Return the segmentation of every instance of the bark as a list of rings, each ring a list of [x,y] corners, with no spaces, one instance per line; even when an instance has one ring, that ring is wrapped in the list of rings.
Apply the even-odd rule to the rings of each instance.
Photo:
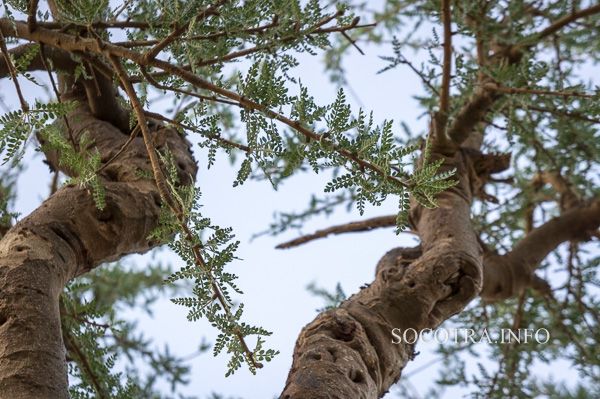
[[[160,199],[154,181],[140,177],[139,171],[150,171],[148,156],[142,138],[136,138],[118,158],[101,172],[106,190],[106,209],[98,210],[89,192],[83,188],[71,185],[61,188],[30,215],[11,228],[0,242],[0,397],[13,399],[38,398],[68,398],[65,351],[61,336],[58,300],[62,289],[69,280],[105,262],[114,261],[128,254],[145,252],[159,244],[146,238],[157,225],[160,208]],[[113,157],[129,137],[111,124],[96,118],[91,111],[82,87],[73,94],[82,104],[67,118],[76,138],[87,131],[104,161]],[[155,125],[154,130],[155,147],[160,148],[167,146],[174,156],[183,183],[190,184],[196,173],[196,166],[187,141],[178,132]],[[67,172],[57,161],[57,154],[47,153],[47,159],[52,166]]]
[[[468,204],[471,198],[466,183],[440,197],[440,208],[432,210],[415,207],[411,215],[418,220],[414,225],[422,238],[422,248],[397,248],[387,253],[378,263],[375,281],[347,300],[338,308],[322,314],[304,328],[296,344],[293,363],[282,397],[286,399],[303,398],[363,398],[368,399],[381,397],[400,377],[402,369],[414,358],[414,345],[392,344],[392,328],[421,330],[438,326],[441,322],[462,310],[477,293],[487,302],[497,301],[518,295],[527,287],[540,288],[541,283],[534,273],[538,264],[561,243],[571,240],[588,240],[600,226],[600,199],[582,203],[533,230],[504,255],[487,252],[483,258],[483,279],[481,283],[481,253],[470,226]],[[470,181],[477,183],[471,188],[478,191],[480,178],[472,174],[461,173],[461,182]],[[476,164],[482,157],[471,151],[464,151]],[[469,165],[468,159],[459,165]],[[472,167],[481,170],[481,164]]]
[[[479,293],[491,300],[512,295],[526,286],[536,264],[561,241],[581,238],[573,229],[583,232],[598,227],[598,205],[597,201],[535,230],[507,255],[484,254],[469,220],[470,206],[474,196],[484,197],[485,169],[493,173],[494,165],[483,165],[477,149],[482,142],[472,134],[502,95],[496,83],[482,75],[478,86],[447,129],[438,128],[438,140],[444,139],[444,145],[435,148],[434,157],[443,157],[445,169],[456,168],[460,184],[439,196],[439,208],[431,210],[412,204],[411,224],[422,240],[420,249],[393,249],[378,263],[375,282],[347,300],[339,308],[322,314],[301,332],[294,354],[294,361],[282,398],[378,398],[399,378],[403,368],[414,356],[413,345],[392,345],[392,328],[415,329],[434,328],[444,320],[459,312]],[[106,182],[108,207],[102,213],[96,209],[87,191],[77,187],[64,187],[31,215],[11,229],[0,243],[0,355],[0,397],[65,397],[67,390],[57,305],[58,296],[66,281],[106,261],[114,260],[128,253],[145,251],[156,244],[145,239],[156,223],[160,199],[154,183],[137,177],[135,169],[150,170],[143,143],[137,138],[125,154],[102,172]],[[0,29],[4,36],[25,39],[55,48],[47,54],[58,64],[70,65],[70,52],[81,55],[92,72],[112,77],[113,73],[100,59],[118,57],[132,61],[142,68],[155,68],[228,99],[230,103],[261,112],[292,127],[308,138],[318,140],[319,136],[297,123],[237,94],[216,86],[186,69],[98,38],[83,37],[49,29],[52,24],[39,24],[34,31],[31,23],[13,22],[0,17]],[[115,90],[106,80],[96,77],[96,86],[87,81],[77,94],[88,105],[69,118],[77,136],[85,129],[91,130],[104,160],[110,159],[126,140],[127,119],[115,102]],[[196,171],[184,139],[164,128],[155,137],[158,146],[168,143],[178,162],[183,180]],[[517,63],[530,45],[496,46],[493,56],[483,55],[484,61]],[[566,17],[540,32],[540,39],[581,17],[597,12],[600,8],[595,6]],[[381,172],[377,167],[341,150],[339,154],[376,172]],[[48,153],[49,162],[59,169],[55,154]],[[42,60],[35,58],[32,66],[39,68]],[[444,67],[445,76],[451,77],[449,67]],[[451,33],[447,22],[446,36]]]
[[[528,249],[515,248],[517,255],[487,256],[484,269],[484,254],[470,222],[470,208],[474,196],[490,202],[497,200],[485,193],[484,187],[491,175],[508,169],[510,157],[506,154],[482,154],[479,149],[483,139],[482,122],[501,96],[494,88],[496,84],[488,77],[481,74],[479,86],[461,108],[445,132],[438,133],[433,128],[434,158],[444,158],[443,169],[455,169],[460,184],[438,196],[439,208],[429,209],[413,204],[410,215],[412,228],[421,238],[421,250],[395,249],[386,254],[378,264],[375,282],[346,301],[338,308],[320,315],[302,330],[294,351],[293,363],[282,395],[283,399],[326,398],[377,398],[383,396],[392,384],[398,381],[407,362],[414,358],[414,345],[392,343],[392,329],[419,331],[439,326],[443,321],[460,312],[476,296],[482,293],[485,300],[494,300],[514,295],[530,285],[542,285],[533,273],[534,266],[571,233],[535,251],[542,258],[528,259],[526,271],[521,270],[518,256]],[[488,59],[490,63],[503,62],[518,63],[523,55],[524,48],[507,46],[499,49]]]
[[[592,233],[600,227],[600,197],[588,203],[578,206],[547,222],[534,230],[525,237],[509,252],[503,255],[492,253],[485,253],[484,284],[481,294],[482,298],[489,302],[506,299],[519,294],[526,288],[537,282],[534,272],[536,268],[544,258],[560,244],[566,241],[572,240],[585,241],[590,239]]]
[[[392,343],[392,329],[415,329],[434,328],[446,319],[461,311],[467,303],[480,292],[482,277],[482,251],[470,222],[470,206],[472,199],[473,163],[468,151],[459,151],[450,156],[435,154],[445,160],[443,168],[456,168],[459,184],[438,197],[439,208],[427,210],[414,203],[411,212],[411,223],[422,239],[420,249],[396,249],[389,252],[379,262],[374,282],[346,300],[339,308],[323,313],[303,329],[296,344],[292,366],[281,398],[287,399],[335,399],[362,398],[367,399],[381,397],[400,377],[402,369],[414,356],[414,345]]]

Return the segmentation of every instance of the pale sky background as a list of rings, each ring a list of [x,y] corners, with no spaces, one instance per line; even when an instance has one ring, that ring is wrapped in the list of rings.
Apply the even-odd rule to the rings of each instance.
[[[250,242],[250,237],[268,226],[275,210],[304,210],[312,193],[322,193],[327,178],[310,173],[297,176],[288,180],[275,192],[268,182],[249,181],[238,188],[231,187],[238,169],[230,167],[228,160],[222,156],[210,171],[206,171],[205,152],[196,151],[200,166],[197,182],[202,192],[203,213],[222,227],[232,226],[241,244],[237,255],[244,260],[229,264],[228,270],[239,276],[238,284],[245,294],[238,298],[245,303],[245,321],[262,326],[274,333],[267,340],[267,347],[278,349],[281,353],[254,376],[244,369],[239,370],[233,377],[225,378],[227,356],[213,357],[210,351],[192,361],[191,383],[182,392],[205,399],[212,392],[243,399],[274,398],[281,392],[291,363],[293,347],[300,329],[317,315],[315,310],[324,304],[305,289],[308,283],[315,281],[320,286],[332,290],[339,281],[348,295],[357,291],[360,285],[372,281],[376,263],[385,252],[397,246],[413,246],[416,242],[413,236],[406,234],[396,236],[391,228],[366,233],[348,234],[315,241],[291,250],[274,250],[275,245],[297,236],[297,232],[289,232],[278,237],[263,236]],[[381,49],[364,47],[364,57],[353,51],[345,63],[348,79],[356,96],[347,93],[354,111],[358,111],[358,98],[367,111],[373,110],[377,121],[393,119],[396,134],[403,134],[399,121],[404,121],[416,133],[424,132],[427,122],[426,118],[417,119],[421,112],[412,96],[423,93],[419,79],[406,67],[402,66],[382,74],[376,74],[385,64],[378,56],[391,54]],[[154,306],[154,318],[141,315],[139,327],[160,349],[167,343],[175,354],[185,355],[194,352],[204,336],[211,343],[216,331],[204,321],[191,323],[186,320],[186,309],[173,304],[166,298]],[[51,176],[39,155],[35,155],[31,144],[24,159],[26,170],[19,180],[17,210],[23,217],[36,208],[47,195]],[[337,87],[330,83],[319,58],[300,56],[301,65],[295,71],[319,103],[325,104],[334,101]],[[326,219],[317,219],[307,224],[302,232],[309,233],[319,228],[360,219],[359,213],[340,211]],[[437,377],[436,364],[410,378],[416,394],[422,395]],[[406,375],[436,359],[426,348],[435,346],[421,344],[416,348],[422,353],[403,371]],[[15,105],[14,89],[9,79],[0,80],[0,96],[6,104]],[[377,209],[368,208],[364,218],[395,213],[397,200],[393,199]],[[165,250],[157,258],[179,268],[183,262]],[[142,268],[150,260],[150,256],[133,256],[124,260]],[[40,90],[20,79],[30,103]],[[448,392],[447,397],[459,397],[465,390],[457,389]],[[537,372],[546,377],[553,371],[541,365]],[[150,111],[161,112],[161,108],[153,106]],[[197,144],[198,138],[191,135],[190,140]]]

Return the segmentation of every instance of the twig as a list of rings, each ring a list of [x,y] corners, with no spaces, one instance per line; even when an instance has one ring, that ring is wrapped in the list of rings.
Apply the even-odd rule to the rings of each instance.
[[[329,16],[323,18],[307,29],[287,36],[280,39],[279,43],[283,44],[292,41],[300,36],[313,34],[337,32],[343,32],[357,27],[357,19],[355,18],[350,24],[338,27],[326,28],[321,27],[343,14],[342,10],[338,12]],[[220,57],[213,58],[209,60],[201,61],[196,64],[198,66],[206,66],[233,60],[234,59],[249,55],[260,51],[269,49],[275,46],[275,43],[266,43],[268,44],[260,45],[242,50],[236,51]]]
[[[171,118],[166,117],[160,114],[148,111],[143,111],[148,117],[171,124],[182,129],[200,133],[204,136],[217,141],[221,143],[225,147],[232,147],[237,148],[246,152],[250,152],[253,150],[251,148],[245,145],[220,137],[213,135],[209,135],[192,126],[185,124]]]
[[[154,119],[169,123],[182,129],[191,131],[198,132],[202,135],[211,139],[215,140],[220,143],[225,147],[231,147],[239,149],[248,153],[252,151],[250,147],[224,138],[213,135],[209,135],[205,133],[200,131],[192,126],[185,124],[159,114],[148,111],[143,111],[147,116]]]
[[[120,156],[137,136],[140,130],[140,127],[139,122],[132,131],[128,139],[121,147],[117,152],[116,154],[111,157],[108,161],[99,168],[97,169],[95,173],[98,174],[101,172]]]
[[[108,59],[113,66],[118,77],[124,89],[132,104],[132,107],[137,117],[149,158],[153,174],[156,181],[158,191],[162,200],[169,206],[176,207],[171,196],[163,173],[160,167],[159,160],[152,142],[144,111],[135,91],[121,63],[114,55],[108,53]]]
[[[152,27],[159,27],[165,25],[160,23],[152,24],[142,21],[116,21],[110,22],[98,21],[90,24],[90,27],[98,29],[125,29],[129,28],[136,29],[148,29]],[[38,26],[46,29],[57,30],[65,30],[70,27],[89,27],[86,25],[78,24],[71,22],[67,23],[54,21],[52,22],[38,22]]]
[[[600,119],[592,118],[584,114],[577,112],[572,112],[556,109],[549,108],[545,108],[528,104],[523,105],[522,103],[518,105],[523,106],[523,108],[535,111],[557,115],[580,120],[583,121],[596,124],[600,124]]]
[[[491,90],[502,93],[507,94],[520,94],[541,95],[545,95],[565,97],[595,98],[599,96],[597,94],[593,94],[585,93],[574,91],[556,91],[539,89],[519,88],[508,87],[500,86],[494,84],[485,85],[485,88]]]
[[[192,20],[193,21],[199,21],[210,16],[217,14],[217,8],[227,2],[227,0],[221,0],[202,11],[196,16],[191,20],[180,26],[176,26],[170,34],[163,39],[152,48],[147,51],[144,55],[145,60],[150,60],[154,58],[166,47],[174,41],[187,30]]]
[[[439,96],[439,91],[424,74],[415,67],[413,63],[408,60],[405,56],[398,52],[398,58],[393,62],[395,63],[407,65],[421,80],[435,95]]]
[[[180,38],[181,41],[189,41],[212,40],[225,36],[230,36],[238,34],[262,34],[269,29],[278,26],[278,18],[276,14],[270,23],[268,24],[257,27],[235,31],[223,31],[205,35],[194,35]],[[129,48],[134,47],[157,45],[160,41],[156,39],[151,40],[138,40],[119,42],[114,42],[115,45]]]
[[[69,329],[63,328],[63,338],[67,350],[72,350],[77,359],[76,361],[84,374],[89,378],[90,382],[99,398],[104,399],[109,399],[106,390],[101,381],[95,373],[94,370],[84,352],[79,346]],[[61,298],[59,305],[62,314],[64,315],[67,313],[64,302]]]
[[[22,109],[25,112],[29,111],[29,107],[23,96],[20,86],[17,79],[17,72],[15,67],[11,59],[7,48],[4,36],[0,29],[0,50],[2,53],[4,58],[11,77],[13,81]]]
[[[228,301],[215,281],[210,269],[203,258],[201,252],[201,244],[197,242],[192,232],[187,225],[186,219],[180,204],[179,204],[172,199],[165,177],[161,169],[157,155],[151,140],[145,113],[134,89],[132,84],[129,79],[126,72],[120,62],[115,56],[108,52],[107,55],[132,104],[133,109],[140,125],[142,134],[151,165],[155,182],[162,200],[171,210],[175,216],[183,232],[183,235],[190,244],[195,263],[206,275],[210,283],[215,296],[219,302],[225,313],[230,321],[234,318]],[[262,364],[256,361],[252,352],[245,341],[244,337],[239,329],[235,329],[233,333],[237,338],[241,346],[248,361],[256,368],[263,368]]]
[[[38,29],[33,33],[28,32],[22,22],[4,20],[0,19],[0,28],[5,29],[13,35],[58,47],[67,51],[77,51],[90,52],[130,60],[141,66],[150,66],[158,68],[171,75],[177,76],[197,87],[207,90],[236,102],[238,107],[257,111],[292,128],[307,139],[314,140],[329,146],[343,157],[353,162],[363,169],[367,169],[382,177],[392,183],[411,189],[413,184],[383,170],[378,166],[357,156],[350,151],[341,147],[327,138],[302,125],[299,121],[293,120],[237,93],[218,86],[184,68],[156,58],[150,61],[145,61],[142,54],[96,39],[82,38],[60,32],[50,31],[46,29]],[[126,83],[131,84],[130,79]]]
[[[230,53],[224,56],[201,61],[195,63],[196,66],[207,66],[222,62],[226,62],[264,50],[267,50],[277,45],[277,43],[269,43],[262,45]],[[354,22],[347,25],[324,28],[317,28],[333,19],[329,17],[318,22],[310,28],[301,33],[305,35],[330,33],[337,32],[344,32],[353,29],[377,26],[375,23],[370,24],[356,25]],[[144,40],[140,41],[118,42],[110,44],[125,49],[156,44],[158,40]],[[217,37],[231,34],[227,32],[220,32],[214,35],[196,36],[192,36],[185,38],[178,38],[182,41],[193,40],[204,40],[213,39]],[[292,35],[279,39],[279,43],[285,43],[297,38],[297,35]],[[169,74],[164,72],[154,73],[153,76],[158,78]],[[185,70],[191,71],[191,67],[187,65],[179,67]],[[140,78],[133,76],[131,81],[138,83]],[[277,22],[273,22],[271,26],[277,26]],[[270,27],[267,25],[262,28],[263,29]],[[256,30],[261,28],[251,28]]]
[[[224,99],[219,98],[215,96],[207,96],[192,92],[192,91],[169,86],[164,85],[158,82],[152,75],[147,72],[146,68],[140,68],[142,74],[148,81],[151,85],[159,89],[164,90],[171,91],[187,95],[193,97],[197,98],[203,101],[210,101],[217,102],[230,105],[237,105],[237,103]]]
[[[280,244],[275,247],[277,249],[286,249],[302,245],[311,241],[323,238],[325,238],[330,235],[336,235],[348,233],[361,232],[368,231],[379,228],[391,227],[396,226],[396,215],[389,215],[358,221],[332,226],[328,228],[319,230],[311,234],[305,235],[289,241]]]
[[[124,1],[120,8],[116,9],[114,13],[113,20],[115,20],[119,17],[121,13],[125,11],[130,4],[131,4],[132,0],[126,0],[128,1]]]
[[[365,54],[362,50],[356,43],[346,32],[347,31],[341,31],[341,33],[356,49],[361,55],[365,55]]]
[[[600,4],[598,4],[588,8],[574,12],[559,19],[552,23],[551,25],[544,29],[535,36],[538,41],[548,36],[553,34],[565,26],[577,20],[578,19],[593,15],[593,14],[600,13]]]

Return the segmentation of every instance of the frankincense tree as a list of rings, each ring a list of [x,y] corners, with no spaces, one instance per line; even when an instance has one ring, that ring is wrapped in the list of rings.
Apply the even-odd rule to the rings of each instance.
[[[116,356],[143,357],[156,375],[167,376],[173,386],[185,383],[188,370],[171,353],[154,353],[117,310],[144,294],[150,304],[157,290],[172,287],[172,302],[187,308],[189,321],[205,318],[219,332],[211,350],[228,355],[227,376],[244,366],[254,373],[278,353],[267,344],[270,332],[244,318],[243,285],[228,269],[238,246],[232,229],[215,225],[203,207],[196,177],[197,168],[211,168],[221,151],[239,160],[235,187],[255,177],[275,187],[304,170],[332,176],[321,197],[314,197],[305,213],[281,213],[268,231],[274,235],[341,206],[354,205],[362,216],[367,206],[396,200],[397,214],[334,226],[280,245],[284,249],[332,234],[396,226],[396,235],[407,231],[420,237],[418,247],[392,249],[377,264],[375,280],[347,299],[339,292],[328,296],[334,303],[301,331],[282,398],[378,398],[385,394],[416,354],[414,342],[392,345],[392,329],[431,330],[447,320],[462,326],[522,328],[533,323],[555,326],[553,338],[541,354],[529,345],[491,346],[493,356],[502,359],[492,372],[481,365],[478,376],[466,376],[458,348],[440,348],[447,363],[438,384],[477,384],[481,397],[571,397],[567,389],[540,380],[528,369],[533,360],[569,359],[582,375],[579,397],[594,397],[592,382],[599,378],[597,244],[600,208],[598,195],[600,92],[584,70],[600,57],[600,5],[569,1],[384,1],[376,12],[373,4],[350,1],[245,0],[23,1],[5,1],[0,24],[0,77],[13,81],[2,89],[14,91],[17,106],[0,117],[0,146],[5,164],[13,167],[2,174],[0,268],[0,396],[13,398],[162,397],[151,382],[131,369],[124,375],[112,371]],[[419,136],[400,130],[390,120],[376,126],[371,110],[352,110],[342,88],[329,104],[316,99],[296,75],[298,53],[323,54],[333,81],[344,87],[344,58],[348,51],[361,51],[361,45],[388,46],[381,73],[404,67],[421,80],[426,94],[416,99],[430,120],[429,129]],[[11,212],[13,187],[27,142],[35,142],[55,176],[69,176],[33,213],[19,220]],[[166,243],[181,259],[184,267],[174,270],[158,266],[143,274],[112,263],[129,254],[146,252]],[[55,100],[48,102],[21,88],[23,78],[49,89]],[[151,109],[151,97],[157,93],[174,101],[174,113]],[[427,51],[430,59],[420,64],[412,61],[412,52]],[[194,159],[191,142],[203,148],[204,159]]]

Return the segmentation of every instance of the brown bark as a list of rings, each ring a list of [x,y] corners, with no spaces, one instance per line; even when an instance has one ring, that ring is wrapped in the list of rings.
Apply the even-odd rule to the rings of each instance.
[[[387,253],[378,263],[375,282],[341,304],[339,308],[323,313],[303,329],[295,347],[293,364],[282,397],[286,399],[301,398],[376,398],[382,396],[400,377],[401,371],[413,357],[414,345],[397,345],[392,343],[392,328],[415,329],[434,328],[460,310],[478,293],[485,301],[496,301],[518,295],[527,287],[538,286],[540,281],[534,274],[537,265],[561,243],[571,240],[587,240],[600,226],[600,199],[576,207],[534,229],[505,255],[486,253],[483,260],[483,279],[481,291],[479,287],[482,260],[480,251],[470,226],[468,207],[470,196],[465,196],[469,191],[464,183],[457,188],[441,196],[439,209],[430,210],[414,207],[412,214],[417,219],[415,226],[422,238],[422,248],[397,248]],[[468,175],[461,173],[461,182],[468,181]]]
[[[127,254],[145,252],[159,244],[147,238],[157,224],[160,207],[160,200],[154,181],[140,177],[139,171],[149,171],[150,167],[145,146],[141,138],[136,138],[121,155],[102,171],[106,194],[106,208],[99,211],[87,189],[71,185],[61,188],[30,215],[11,228],[0,242],[0,398],[48,398],[68,398],[65,352],[61,336],[58,301],[62,289],[69,280],[103,263],[116,260]],[[128,139],[127,135],[109,123],[99,120],[92,115],[82,88],[73,94],[82,104],[67,118],[76,138],[88,131],[104,162],[110,159]],[[167,146],[173,154],[183,183],[190,184],[197,167],[191,154],[188,142],[177,131],[155,126],[154,139],[156,147]],[[55,168],[62,169],[55,154],[47,153],[48,162]]]
[[[481,294],[482,298],[487,301],[495,301],[505,299],[517,295],[535,282],[535,269],[544,258],[560,244],[566,241],[573,240],[585,241],[590,239],[592,233],[600,227],[600,197],[587,204],[574,208],[547,222],[535,229],[515,245],[511,251],[503,255],[489,253],[485,255],[484,284]]]
[[[451,126],[437,126],[438,139],[449,138],[452,142],[435,146],[434,157],[445,157],[445,169],[456,168],[460,184],[439,196],[439,208],[430,210],[414,204],[411,211],[411,225],[423,240],[421,249],[392,249],[378,264],[375,282],[347,300],[340,308],[324,313],[305,328],[299,338],[294,355],[294,363],[283,394],[283,398],[374,398],[380,396],[399,378],[403,367],[415,355],[412,345],[391,345],[392,328],[433,328],[462,309],[481,290],[485,298],[495,299],[522,290],[521,277],[529,278],[535,264],[562,240],[573,238],[571,224],[582,229],[597,228],[598,206],[597,201],[585,209],[535,230],[507,256],[486,255],[485,259],[469,220],[472,197],[483,194],[476,152],[465,151],[466,145],[476,150],[481,142],[471,134],[503,93],[498,86],[484,75],[472,96],[456,114]],[[136,168],[148,171],[150,167],[142,139],[136,139],[125,154],[103,171],[106,182],[108,207],[103,212],[97,211],[88,192],[76,187],[67,187],[60,190],[31,215],[11,229],[0,243],[0,394],[10,397],[65,397],[67,388],[64,370],[64,354],[58,321],[57,298],[64,284],[71,278],[109,260],[134,252],[142,252],[156,244],[145,240],[156,222],[160,197],[154,183],[136,177]],[[92,72],[113,74],[98,58],[103,57],[128,59],[143,68],[155,68],[228,99],[229,103],[261,112],[294,128],[312,141],[322,138],[300,124],[235,93],[214,85],[186,69],[155,58],[100,39],[49,30],[50,24],[37,24],[31,17],[28,23],[0,19],[0,29],[5,36],[24,38],[56,48],[57,62],[69,62],[63,56],[72,52],[81,53]],[[91,130],[104,160],[111,159],[126,140],[127,125],[119,106],[102,106],[114,102],[114,89],[105,79],[96,78],[96,86],[87,83],[78,96],[85,98],[89,108],[82,107],[69,119],[78,135],[85,126]],[[165,129],[155,136],[157,143],[168,142],[183,172],[195,172],[195,166],[183,139]],[[499,48],[489,60],[515,63],[522,57],[524,46],[516,45]],[[600,10],[595,6],[559,21],[540,33],[541,39],[580,17]],[[344,149],[334,148],[344,157],[377,173],[382,172],[377,166],[358,158]],[[234,53],[210,63],[231,59],[256,50],[252,49]],[[449,85],[450,69],[445,67],[445,86]],[[553,235],[550,243],[538,245],[548,234]],[[51,164],[58,167],[54,154],[47,154]],[[403,185],[403,181],[387,175],[395,183]],[[446,17],[446,34],[452,34]]]
[[[295,347],[293,363],[282,395],[283,399],[326,398],[376,398],[382,396],[392,384],[398,380],[405,365],[413,356],[413,347],[409,345],[392,345],[392,328],[423,330],[437,327],[441,322],[462,310],[483,289],[484,298],[490,300],[515,294],[528,285],[541,285],[530,270],[559,243],[572,236],[573,231],[550,240],[552,245],[539,245],[532,254],[515,247],[516,255],[494,258],[487,257],[488,263],[483,271],[483,253],[470,223],[470,206],[474,196],[495,200],[482,189],[490,175],[507,167],[509,158],[501,156],[482,157],[479,151],[483,135],[475,132],[495,104],[502,96],[493,80],[481,72],[478,84],[470,98],[462,105],[449,126],[433,122],[434,154],[445,159],[444,168],[456,168],[460,185],[440,195],[438,209],[429,210],[415,205],[411,210],[412,227],[422,239],[422,252],[419,256],[401,249],[391,251],[380,261],[374,283],[351,297],[338,308],[324,313],[303,329]],[[479,54],[481,65],[503,63],[514,64],[519,62],[531,43],[499,46],[491,57],[484,53]],[[523,252],[528,256],[524,273],[516,270]]]
[[[285,399],[377,398],[383,395],[400,377],[402,369],[414,356],[414,346],[406,344],[392,345],[392,329],[415,329],[434,328],[446,319],[462,310],[467,303],[480,292],[482,273],[482,251],[471,225],[469,216],[472,197],[471,183],[473,166],[468,151],[459,151],[451,156],[444,156],[445,162],[443,168],[456,168],[459,185],[441,194],[438,199],[439,208],[426,209],[414,204],[411,211],[411,224],[420,235],[422,250],[408,249],[395,249],[387,253],[378,264],[375,281],[344,302],[339,308],[323,313],[303,329],[297,342],[291,371],[281,397]]]

